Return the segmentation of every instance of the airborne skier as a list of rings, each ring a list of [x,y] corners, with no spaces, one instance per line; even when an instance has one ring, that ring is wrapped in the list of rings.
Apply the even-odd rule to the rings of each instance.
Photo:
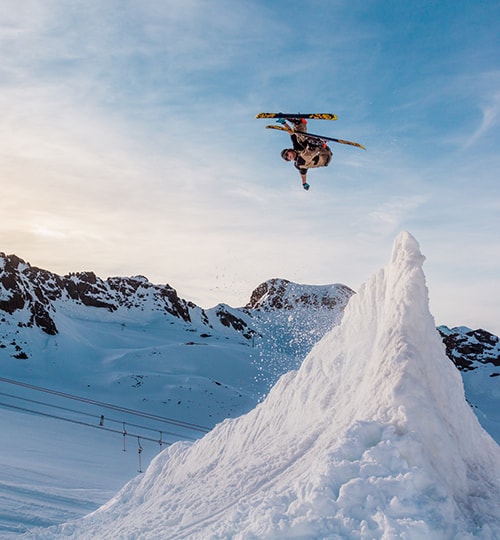
[[[328,120],[337,120],[337,115],[330,113],[312,113],[308,114],[296,113],[258,113],[255,118],[262,118],[266,119],[275,118],[280,125],[267,125],[266,128],[284,131],[288,132],[291,136],[293,147],[282,150],[281,157],[286,161],[293,161],[301,176],[303,188],[307,191],[310,187],[307,181],[307,175],[308,169],[318,167],[325,167],[329,165],[332,157],[332,151],[327,145],[326,141],[330,141],[365,149],[364,146],[358,143],[341,139],[319,135],[307,132],[307,119]],[[287,120],[293,124],[293,127],[288,124]]]
[[[309,168],[325,167],[329,164],[332,158],[332,152],[325,142],[315,139],[308,138],[306,134],[307,128],[306,119],[290,120],[294,125],[294,130],[289,126],[284,119],[280,122],[288,126],[293,132],[291,136],[293,147],[282,150],[281,157],[286,161],[293,161],[295,166],[299,171],[304,189],[308,191],[310,187],[307,181],[307,173]]]

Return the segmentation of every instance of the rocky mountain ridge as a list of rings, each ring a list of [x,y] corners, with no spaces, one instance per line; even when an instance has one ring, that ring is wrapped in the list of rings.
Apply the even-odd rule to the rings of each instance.
[[[280,319],[281,331],[290,319],[290,312],[297,309],[310,309],[323,312],[323,316],[314,321],[321,327],[314,337],[315,341],[331,327],[334,317],[327,312],[341,313],[354,291],[343,284],[320,286],[300,285],[281,278],[270,279],[258,286],[252,293],[249,302],[243,308],[234,308],[221,304],[208,311],[179,297],[175,289],[169,285],[154,285],[145,276],[99,278],[94,272],[79,272],[61,276],[34,266],[15,255],[0,254],[0,323],[16,324],[21,327],[38,328],[48,335],[55,335],[59,332],[56,321],[58,311],[70,305],[75,309],[91,309],[112,314],[125,311],[131,314],[162,314],[187,324],[211,330],[217,325],[241,335],[244,339],[249,340],[276,319]],[[485,330],[460,327],[451,329],[443,325],[438,328],[446,348],[447,355],[462,372],[475,370],[479,364],[490,364],[500,368],[500,349],[499,338]],[[495,370],[490,376],[500,376]],[[306,328],[309,334],[313,328]]]
[[[164,317],[196,329],[206,336],[208,332],[226,330],[247,340],[278,324],[285,333],[291,311],[320,309],[316,321],[322,329],[329,329],[341,313],[354,291],[344,285],[311,286],[295,284],[283,279],[271,279],[258,286],[252,294],[250,302],[242,308],[235,308],[222,304],[206,310],[178,296],[176,290],[169,285],[155,285],[143,276],[99,278],[94,272],[79,272],[61,276],[34,266],[15,255],[0,254],[0,323],[26,328],[38,328],[51,337],[59,333],[57,320],[61,313],[69,313],[70,317],[111,321],[148,321],[155,317]],[[286,311],[286,317],[278,316]]]
[[[473,330],[467,327],[456,327],[451,329],[445,326],[439,326],[438,330],[442,338],[446,348],[446,352],[449,357],[461,371],[466,372],[475,370],[482,365],[488,364],[500,368],[500,341],[498,337],[488,331],[481,329]],[[500,376],[500,369],[491,372],[490,377],[495,377]]]
[[[99,308],[114,312],[120,308],[133,309],[150,309],[156,311],[163,311],[186,322],[192,320],[190,311],[196,309],[195,305],[180,298],[174,289],[168,285],[157,286],[152,284],[143,275],[126,278],[114,277],[103,280],[91,272],[82,272],[61,276],[33,266],[16,256],[0,253],[0,310],[10,315],[25,313],[24,324],[29,327],[36,326],[49,335],[57,334],[58,330],[53,317],[58,301],[67,301],[88,307]]]
[[[291,310],[299,306],[306,306],[316,308],[327,308],[332,309],[337,307],[342,300],[350,298],[355,291],[344,285],[338,284],[323,286],[312,286],[296,284],[284,279],[271,279],[259,285],[253,292],[249,302],[245,307],[248,309],[259,309],[269,312],[275,310]],[[342,299],[339,302],[339,292]]]

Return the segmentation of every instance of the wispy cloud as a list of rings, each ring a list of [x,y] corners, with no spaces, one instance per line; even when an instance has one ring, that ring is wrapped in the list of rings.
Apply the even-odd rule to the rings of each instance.
[[[427,198],[423,194],[418,194],[410,197],[394,196],[384,202],[377,208],[369,212],[367,217],[361,221],[358,225],[361,235],[366,234],[369,236],[377,235],[388,236],[388,235],[395,236],[401,229],[404,223],[409,221],[419,207],[426,202]]]
[[[480,124],[467,140],[465,142],[463,146],[466,149],[478,142],[484,135],[494,128],[498,127],[500,123],[500,91],[497,90],[486,102],[481,104],[481,110],[482,116]],[[499,87],[499,85],[492,87],[495,89]],[[498,77],[500,84],[500,71]]]

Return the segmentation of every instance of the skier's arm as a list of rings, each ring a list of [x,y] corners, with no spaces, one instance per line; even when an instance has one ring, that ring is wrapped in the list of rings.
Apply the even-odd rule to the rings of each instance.
[[[296,165],[297,170],[298,169],[302,182],[302,184],[306,184],[307,182],[307,174],[308,170],[299,166]]]

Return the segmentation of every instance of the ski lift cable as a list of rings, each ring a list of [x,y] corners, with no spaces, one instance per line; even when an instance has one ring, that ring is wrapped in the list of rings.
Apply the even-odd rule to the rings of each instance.
[[[34,400],[22,396],[18,396],[8,393],[0,392],[0,396],[8,397],[29,403],[39,405],[50,408],[73,413],[82,416],[86,416],[92,418],[97,418],[100,422],[100,426],[103,427],[103,421],[122,424],[124,420],[118,420],[102,415],[100,417],[95,414],[90,413],[69,408],[48,403],[42,401]],[[127,425],[133,427],[143,430],[155,432],[160,431],[156,428],[154,428],[129,422],[126,422]],[[165,434],[184,439],[195,440],[191,438],[181,434],[169,431],[163,431]]]
[[[89,398],[85,398],[71,394],[33,385],[31,384],[0,377],[0,382],[11,384],[54,395],[82,402],[99,406],[105,408],[122,412],[141,417],[152,419],[187,429],[204,432],[209,432],[210,428],[205,426],[161,416],[119,406],[95,400]]]
[[[11,404],[0,402],[0,406],[19,411],[31,413],[36,415],[68,422],[79,425],[95,428],[100,430],[118,434],[135,438],[138,438],[152,442],[159,443],[158,439],[143,436],[104,426],[97,425],[90,423],[73,419],[71,419],[48,413],[41,412],[23,407],[16,406]],[[172,444],[162,440],[162,444],[170,445]]]

